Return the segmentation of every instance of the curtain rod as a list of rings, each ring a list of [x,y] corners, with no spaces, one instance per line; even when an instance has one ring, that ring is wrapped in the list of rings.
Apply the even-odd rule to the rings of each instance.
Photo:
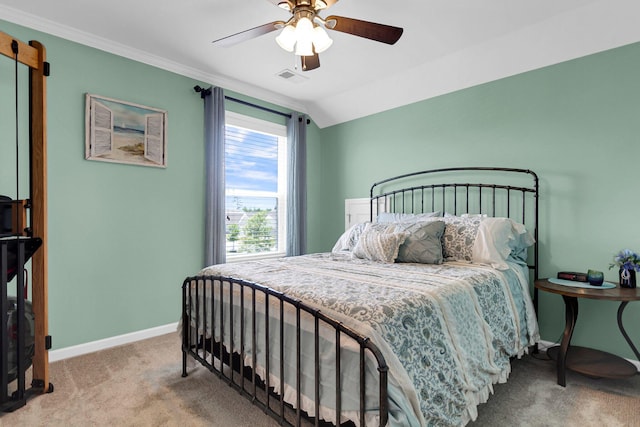
[[[289,118],[291,118],[291,114],[282,112],[275,110],[262,106],[251,103],[247,101],[242,100],[225,95],[225,99],[231,101],[241,104],[259,109],[268,112]]]
[[[255,108],[278,115],[289,118],[292,118],[291,114],[275,110],[246,101],[225,95],[225,100],[227,100],[248,106]],[[201,98],[203,98],[207,95],[211,93],[211,89],[205,89],[197,85],[193,87],[195,91],[201,94]],[[309,124],[311,120],[307,119],[306,123]],[[303,118],[299,118],[300,122]]]

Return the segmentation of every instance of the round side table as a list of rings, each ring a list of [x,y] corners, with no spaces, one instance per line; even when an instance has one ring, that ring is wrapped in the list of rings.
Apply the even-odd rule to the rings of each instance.
[[[549,356],[557,361],[557,383],[562,386],[566,386],[566,368],[593,377],[620,378],[634,375],[639,372],[634,365],[625,359],[610,353],[584,347],[570,345],[578,314],[578,298],[585,298],[598,300],[621,301],[617,313],[617,320],[620,331],[636,356],[640,361],[640,353],[625,331],[622,321],[622,313],[630,301],[640,301],[640,288],[622,288],[618,287],[609,289],[581,288],[561,285],[551,282],[547,279],[535,280],[535,287],[540,290],[561,295],[565,304],[565,327],[562,340],[560,345],[548,349]]]

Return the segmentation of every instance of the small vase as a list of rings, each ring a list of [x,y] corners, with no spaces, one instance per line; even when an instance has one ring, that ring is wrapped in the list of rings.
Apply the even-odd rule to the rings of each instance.
[[[604,281],[604,276],[603,272],[589,269],[587,273],[587,281],[593,286],[602,286],[602,285]]]
[[[619,274],[619,281],[620,287],[627,288],[636,288],[636,274],[635,270],[628,270],[620,267]]]

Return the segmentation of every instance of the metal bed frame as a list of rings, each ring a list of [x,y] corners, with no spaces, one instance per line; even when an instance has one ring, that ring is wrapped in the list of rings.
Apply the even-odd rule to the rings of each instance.
[[[341,337],[346,334],[360,345],[360,402],[359,419],[361,427],[366,425],[365,418],[365,355],[369,352],[376,360],[380,383],[379,392],[380,426],[386,425],[388,420],[387,364],[379,349],[369,339],[311,306],[265,286],[239,279],[219,276],[192,276],[185,279],[182,286],[182,347],[183,357],[182,376],[187,377],[187,357],[191,356],[282,424],[300,426],[304,416],[317,426],[326,424],[319,417],[320,389],[319,328],[330,328],[335,335],[336,367],[336,418],[333,425],[340,425],[342,391],[340,385],[341,359],[340,355]],[[514,214],[531,230],[536,240],[533,257],[529,265],[535,280],[538,276],[538,176],[530,170],[507,168],[461,167],[429,170],[396,176],[373,184],[370,191],[370,212],[372,221],[381,207],[387,212],[418,213],[438,210],[450,213],[483,213],[511,218]],[[296,402],[293,408],[285,402],[283,397],[270,391],[274,385],[269,382],[269,361],[273,350],[280,359],[280,390],[284,390],[284,322],[279,322],[278,331],[280,346],[274,350],[270,348],[269,324],[276,316],[270,316],[270,306],[279,312],[277,319],[283,319],[284,310],[295,310],[296,373]],[[303,414],[301,407],[301,313],[305,313],[314,319],[314,372],[309,376],[314,378],[315,414]],[[257,346],[256,316],[264,316],[264,350],[266,354],[265,379],[260,379],[251,368],[244,365],[246,345],[250,342],[252,350]],[[246,325],[245,316],[240,316],[240,343],[233,343],[233,299],[239,295],[240,313],[250,312],[250,325]],[[515,176],[532,178],[533,184],[513,185],[494,180],[489,184],[474,181],[487,176],[505,176],[510,181]],[[212,300],[211,307],[219,303],[218,316],[214,316],[213,307],[208,314],[206,306],[200,307],[200,298]],[[219,333],[220,341],[197,335],[200,329]],[[230,342],[231,349],[239,346],[240,353],[229,354],[232,350],[225,348],[224,342]],[[255,306],[265,300],[263,313],[258,313]],[[434,178],[440,179],[439,183],[423,183]],[[227,313],[223,309],[226,298],[229,303]],[[457,181],[462,176],[469,179],[463,183]],[[537,292],[533,300],[537,312]],[[254,351],[252,366],[256,366],[256,356]],[[251,327],[251,334],[244,333],[247,327]],[[414,184],[417,179],[424,182]]]
[[[300,425],[303,415],[301,409],[301,314],[305,312],[314,318],[314,357],[315,425],[320,425],[320,349],[319,345],[321,325],[333,329],[335,335],[336,367],[336,425],[340,425],[339,419],[341,411],[342,392],[340,386],[341,361],[340,354],[342,335],[346,335],[354,339],[360,346],[360,425],[365,425],[365,352],[371,353],[377,362],[380,382],[379,401],[382,425],[386,425],[388,412],[387,385],[387,365],[379,349],[368,339],[350,328],[326,315],[319,310],[275,290],[252,282],[219,276],[196,276],[185,279],[182,289],[183,299],[183,316],[182,325],[183,377],[187,375],[187,355],[191,356],[220,377],[276,419],[287,425],[294,425],[284,417],[286,405],[282,394],[275,396],[277,407],[272,406],[269,377],[271,355],[269,325],[271,318],[269,313],[271,300],[275,300],[280,320],[284,317],[285,307],[295,309],[296,356],[296,404],[295,425]],[[228,336],[230,348],[234,348],[233,313],[234,291],[239,291],[240,313],[248,309],[251,315],[251,349],[257,348],[257,324],[256,295],[261,294],[268,301],[264,305],[265,336],[264,349],[266,355],[265,380],[261,381],[252,371],[241,362],[245,357],[245,333],[241,333],[240,354],[232,358],[223,344],[225,340],[225,326],[228,322],[230,330]],[[191,334],[190,325],[195,325],[195,330],[207,330],[207,323],[213,332],[217,326],[221,338],[218,342]],[[284,372],[284,322],[279,322],[279,347],[276,351],[280,361],[280,373]],[[205,302],[209,296],[212,300],[212,306],[219,303],[218,320],[214,316],[213,310],[209,313],[199,303],[201,297]],[[211,355],[232,369],[227,372],[215,362]],[[224,295],[228,297],[229,315],[224,315]],[[195,319],[191,318],[192,311],[189,302],[195,297]],[[245,307],[245,293],[250,294],[250,307]],[[284,375],[280,374],[280,390],[284,389]],[[245,330],[245,316],[241,316],[241,331]],[[256,366],[256,354],[254,350],[252,366]],[[214,283],[219,283],[217,297]],[[258,395],[258,388],[268,391]],[[208,286],[212,290],[207,294]]]
[[[370,214],[372,222],[381,205],[389,212],[414,213],[434,211],[456,215],[460,213],[485,214],[492,217],[501,216],[514,219],[528,226],[535,239],[533,258],[529,261],[529,267],[533,271],[534,279],[538,279],[538,243],[539,193],[539,179],[536,173],[527,169],[488,167],[456,167],[428,170],[401,175],[383,180],[373,184],[370,191]],[[390,188],[397,180],[410,181],[416,178],[431,178],[436,176],[446,182],[416,184],[406,188],[396,189]],[[489,176],[496,177],[495,173],[503,174],[507,180],[488,184],[476,182]],[[516,176],[529,178],[530,182],[522,181],[522,185],[513,185],[506,183]],[[460,174],[465,174],[468,182],[457,181]],[[533,301],[537,301],[537,292]],[[513,198],[518,199],[514,203]]]

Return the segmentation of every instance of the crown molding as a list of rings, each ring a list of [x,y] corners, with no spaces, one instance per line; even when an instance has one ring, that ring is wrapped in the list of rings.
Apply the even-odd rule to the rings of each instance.
[[[123,44],[63,25],[59,23],[9,7],[0,5],[0,16],[3,20],[86,46],[142,63],[230,90],[248,96],[302,113],[308,113],[305,105],[293,99],[225,76],[215,75],[202,70],[190,67],[131,47]]]

